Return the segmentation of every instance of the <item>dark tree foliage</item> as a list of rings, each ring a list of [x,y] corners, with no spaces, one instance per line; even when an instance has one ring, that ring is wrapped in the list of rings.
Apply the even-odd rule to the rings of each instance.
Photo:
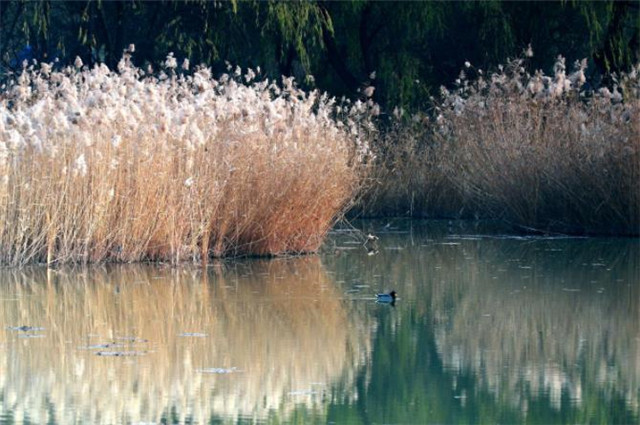
[[[160,64],[169,51],[179,58],[186,57],[194,64],[205,63],[222,72],[226,61],[245,67],[260,67],[266,76],[293,75],[302,83],[313,84],[336,95],[359,96],[359,90],[370,83],[376,86],[374,99],[387,106],[423,107],[441,85],[451,84],[467,60],[477,69],[490,70],[510,57],[519,56],[530,43],[536,53],[530,65],[548,70],[559,53],[570,59],[590,58],[592,72],[603,76],[628,69],[640,59],[640,10],[638,1],[603,1],[599,2],[569,1],[545,2],[529,1],[509,2],[492,0],[479,2],[276,1],[145,1],[139,0],[117,1],[86,0],[76,1],[0,1],[0,79],[6,80],[10,72],[18,71],[25,59],[50,61],[57,57],[67,64],[79,55],[85,64],[104,62],[114,68],[128,44],[136,44],[134,62]]]

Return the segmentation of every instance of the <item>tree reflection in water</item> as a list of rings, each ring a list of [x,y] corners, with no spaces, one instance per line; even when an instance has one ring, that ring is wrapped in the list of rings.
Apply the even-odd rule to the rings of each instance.
[[[338,270],[335,278],[355,287],[357,282],[366,282],[376,289],[394,287],[402,296],[393,315],[383,309],[375,312],[379,325],[375,336],[371,362],[360,373],[359,400],[332,406],[330,418],[339,422],[364,423],[369,421],[392,423],[583,423],[587,422],[634,423],[639,420],[640,378],[640,245],[637,239],[613,239],[549,238],[514,236],[444,222],[420,226],[415,220],[406,227],[366,224],[365,231],[380,236],[381,254],[371,258],[363,252],[348,250],[327,260],[327,268]],[[339,250],[342,237],[334,235]]]

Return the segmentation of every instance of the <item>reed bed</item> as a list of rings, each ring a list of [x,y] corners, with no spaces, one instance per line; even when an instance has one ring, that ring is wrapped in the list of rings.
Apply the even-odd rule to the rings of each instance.
[[[316,251],[328,230],[359,191],[368,151],[362,120],[351,119],[366,108],[361,104],[341,106],[338,121],[335,100],[320,92],[303,92],[290,77],[279,84],[258,78],[253,70],[229,69],[229,73],[213,79],[211,69],[202,66],[189,73],[187,60],[178,68],[176,58],[169,54],[161,72],[144,71],[131,64],[132,45],[114,72],[102,64],[88,69],[77,58],[75,66],[56,70],[48,63],[26,67],[18,78],[0,93],[0,264],[21,265],[32,262],[46,263],[156,260],[176,263],[186,260],[205,261],[210,257],[233,255],[272,255]]]
[[[526,57],[511,61],[489,77],[468,63],[452,91],[442,87],[440,100],[435,100],[432,113],[407,118],[398,113],[388,131],[373,145],[380,162],[376,171],[380,184],[366,198],[363,209],[368,216],[400,213],[416,216],[470,216],[500,218],[525,227],[573,233],[640,235],[640,69],[640,65],[627,74],[613,77],[613,87],[596,90],[585,84],[585,61],[575,63],[573,72],[567,72],[564,58],[558,56],[553,76],[526,72]]]

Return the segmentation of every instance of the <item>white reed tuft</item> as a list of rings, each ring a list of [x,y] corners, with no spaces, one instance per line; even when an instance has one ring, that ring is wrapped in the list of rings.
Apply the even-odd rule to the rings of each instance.
[[[38,69],[28,68],[0,95],[0,260],[1,264],[19,265],[35,261],[133,261],[155,259],[166,261],[203,260],[211,256],[315,251],[326,233],[358,192],[369,153],[370,117],[376,106],[372,102],[341,106],[339,114],[335,99],[317,91],[304,92],[288,77],[281,87],[249,70],[244,76],[240,67],[216,80],[208,67],[198,66],[193,73],[176,74],[177,60],[170,52],[164,63],[165,72],[153,75],[133,66],[129,57],[136,47],[130,46],[115,72],[102,64],[87,69],[78,57],[73,66],[54,71],[45,64]]]

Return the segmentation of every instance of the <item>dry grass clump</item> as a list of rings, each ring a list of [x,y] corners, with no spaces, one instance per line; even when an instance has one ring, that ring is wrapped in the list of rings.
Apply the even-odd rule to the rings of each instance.
[[[513,61],[486,80],[480,74],[472,83],[461,76],[458,89],[450,92],[443,89],[444,101],[437,119],[437,129],[433,136],[444,148],[451,179],[460,189],[470,192],[481,211],[532,227],[582,233],[639,234],[640,227],[640,66],[618,80],[618,84],[611,90],[604,88],[592,94],[584,90],[586,61],[576,62],[574,72],[566,76],[564,58],[558,57],[552,78],[539,71],[532,75],[526,72],[521,59]]]
[[[614,79],[616,86],[595,91],[585,88],[585,61],[576,62],[574,71],[567,76],[564,58],[558,57],[552,78],[538,71],[530,75],[525,69],[525,59],[515,60],[488,77],[467,63],[466,72],[475,76],[469,80],[464,71],[456,82],[459,88],[450,91],[443,88],[441,100],[435,102],[433,114],[407,117],[397,113],[372,146],[379,161],[375,171],[378,182],[360,207],[364,215],[467,216],[503,218],[519,225],[564,232],[636,235],[640,233],[640,83],[640,65],[630,73]]]
[[[361,124],[352,120],[336,121],[335,100],[317,91],[306,93],[296,87],[292,79],[283,79],[281,87],[267,80],[258,81],[252,69],[243,74],[239,68],[215,80],[209,68],[199,67],[190,75],[186,60],[181,71],[171,53],[159,74],[146,73],[130,63],[130,52],[126,52],[115,73],[102,64],[89,69],[77,59],[75,66],[53,71],[50,63],[24,69],[23,74],[0,95],[0,264],[18,265],[30,262],[164,261],[205,260],[211,256],[238,255],[272,255],[315,251],[338,216],[343,212],[361,185],[363,165],[368,150]],[[362,112],[353,104],[341,114],[350,117]]]
[[[443,156],[444,152],[433,139],[432,128],[429,124],[428,116],[421,114],[410,115],[396,107],[392,118],[382,125],[372,144],[375,155],[375,165],[371,171],[371,184],[352,212],[364,216],[454,217],[465,216],[467,200],[448,177],[445,166],[447,158]]]

